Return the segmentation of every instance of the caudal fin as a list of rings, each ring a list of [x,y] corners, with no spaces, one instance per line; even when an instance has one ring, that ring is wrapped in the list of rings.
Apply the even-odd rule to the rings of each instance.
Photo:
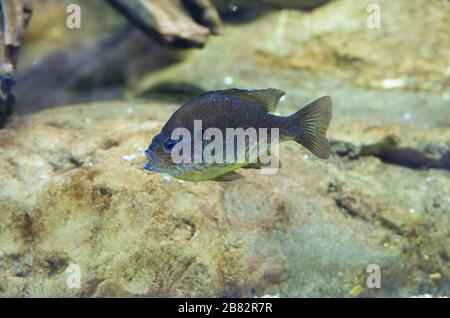
[[[326,132],[330,123],[332,115],[332,104],[330,96],[323,96],[299,110],[298,112],[292,115],[292,119],[297,122],[294,125],[296,126],[294,140],[301,144],[318,157],[324,159],[328,159],[330,155],[330,150],[329,143],[326,137]]]

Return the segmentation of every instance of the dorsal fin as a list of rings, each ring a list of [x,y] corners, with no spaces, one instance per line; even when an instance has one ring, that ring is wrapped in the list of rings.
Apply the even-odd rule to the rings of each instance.
[[[243,90],[234,88],[232,89],[214,91],[210,93],[215,93],[227,95],[233,95],[238,96],[244,99],[251,100],[256,102],[260,105],[268,112],[274,112],[278,105],[280,98],[285,95],[284,91],[277,89],[271,88],[259,90]]]

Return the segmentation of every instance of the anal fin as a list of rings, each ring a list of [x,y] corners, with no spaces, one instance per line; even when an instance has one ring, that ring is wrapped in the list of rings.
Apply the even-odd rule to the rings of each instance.
[[[242,167],[244,169],[261,169],[263,166],[263,164],[259,163],[250,163]]]
[[[242,178],[244,177],[240,174],[234,171],[230,171],[213,179],[213,181],[222,182],[228,182],[237,180]]]
[[[256,163],[250,163],[242,167],[244,169],[260,169],[268,167],[270,167],[272,163],[270,159],[266,158],[265,159]],[[281,163],[282,162],[278,161],[278,168],[281,168]]]

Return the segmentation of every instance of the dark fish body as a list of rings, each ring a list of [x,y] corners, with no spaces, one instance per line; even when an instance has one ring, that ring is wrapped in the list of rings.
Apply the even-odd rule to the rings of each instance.
[[[381,143],[362,147],[361,154],[365,156],[374,156],[379,158],[385,162],[402,166],[414,169],[429,169],[433,168],[450,170],[450,152],[444,153],[440,159],[438,160],[428,154],[413,148],[403,147],[399,147]]]
[[[193,131],[193,126],[194,120],[202,119],[202,123],[203,129],[214,127],[219,129],[224,133],[227,128],[235,128],[240,127],[246,129],[252,127],[257,128],[262,128],[287,127],[288,122],[285,117],[276,116],[268,113],[256,101],[242,98],[238,95],[224,94],[217,93],[215,94],[206,94],[198,96],[175,112],[164,127],[162,133],[170,133],[174,128],[183,127]]]
[[[412,148],[400,147],[389,146],[385,146],[377,155],[380,159],[386,162],[400,165],[414,169],[425,169],[438,167],[438,163],[436,159],[429,156],[422,152]]]
[[[329,146],[325,134],[331,119],[331,99],[327,96],[321,98],[308,105],[293,115],[285,117],[271,114],[275,110],[279,100],[284,94],[282,90],[274,89],[256,90],[250,91],[235,89],[219,91],[212,91],[195,97],[181,107],[172,115],[159,134],[155,137],[146,153],[154,163],[146,166],[147,169],[159,172],[166,172],[178,178],[193,181],[200,181],[216,179],[227,174],[233,179],[231,172],[247,165],[243,163],[216,163],[208,164],[204,163],[190,164],[174,164],[165,145],[175,143],[170,138],[175,128],[187,128],[193,136],[195,120],[201,120],[203,131],[209,128],[218,128],[225,137],[228,128],[241,128],[245,130],[253,128],[257,131],[266,127],[270,141],[270,129],[279,128],[279,141],[294,140],[302,144],[318,157],[326,159],[329,155]]]

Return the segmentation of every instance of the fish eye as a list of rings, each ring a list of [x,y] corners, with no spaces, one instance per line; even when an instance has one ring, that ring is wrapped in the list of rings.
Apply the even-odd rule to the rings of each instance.
[[[171,152],[173,148],[177,142],[173,140],[170,139],[166,141],[163,145],[163,147],[164,151],[169,152]]]

